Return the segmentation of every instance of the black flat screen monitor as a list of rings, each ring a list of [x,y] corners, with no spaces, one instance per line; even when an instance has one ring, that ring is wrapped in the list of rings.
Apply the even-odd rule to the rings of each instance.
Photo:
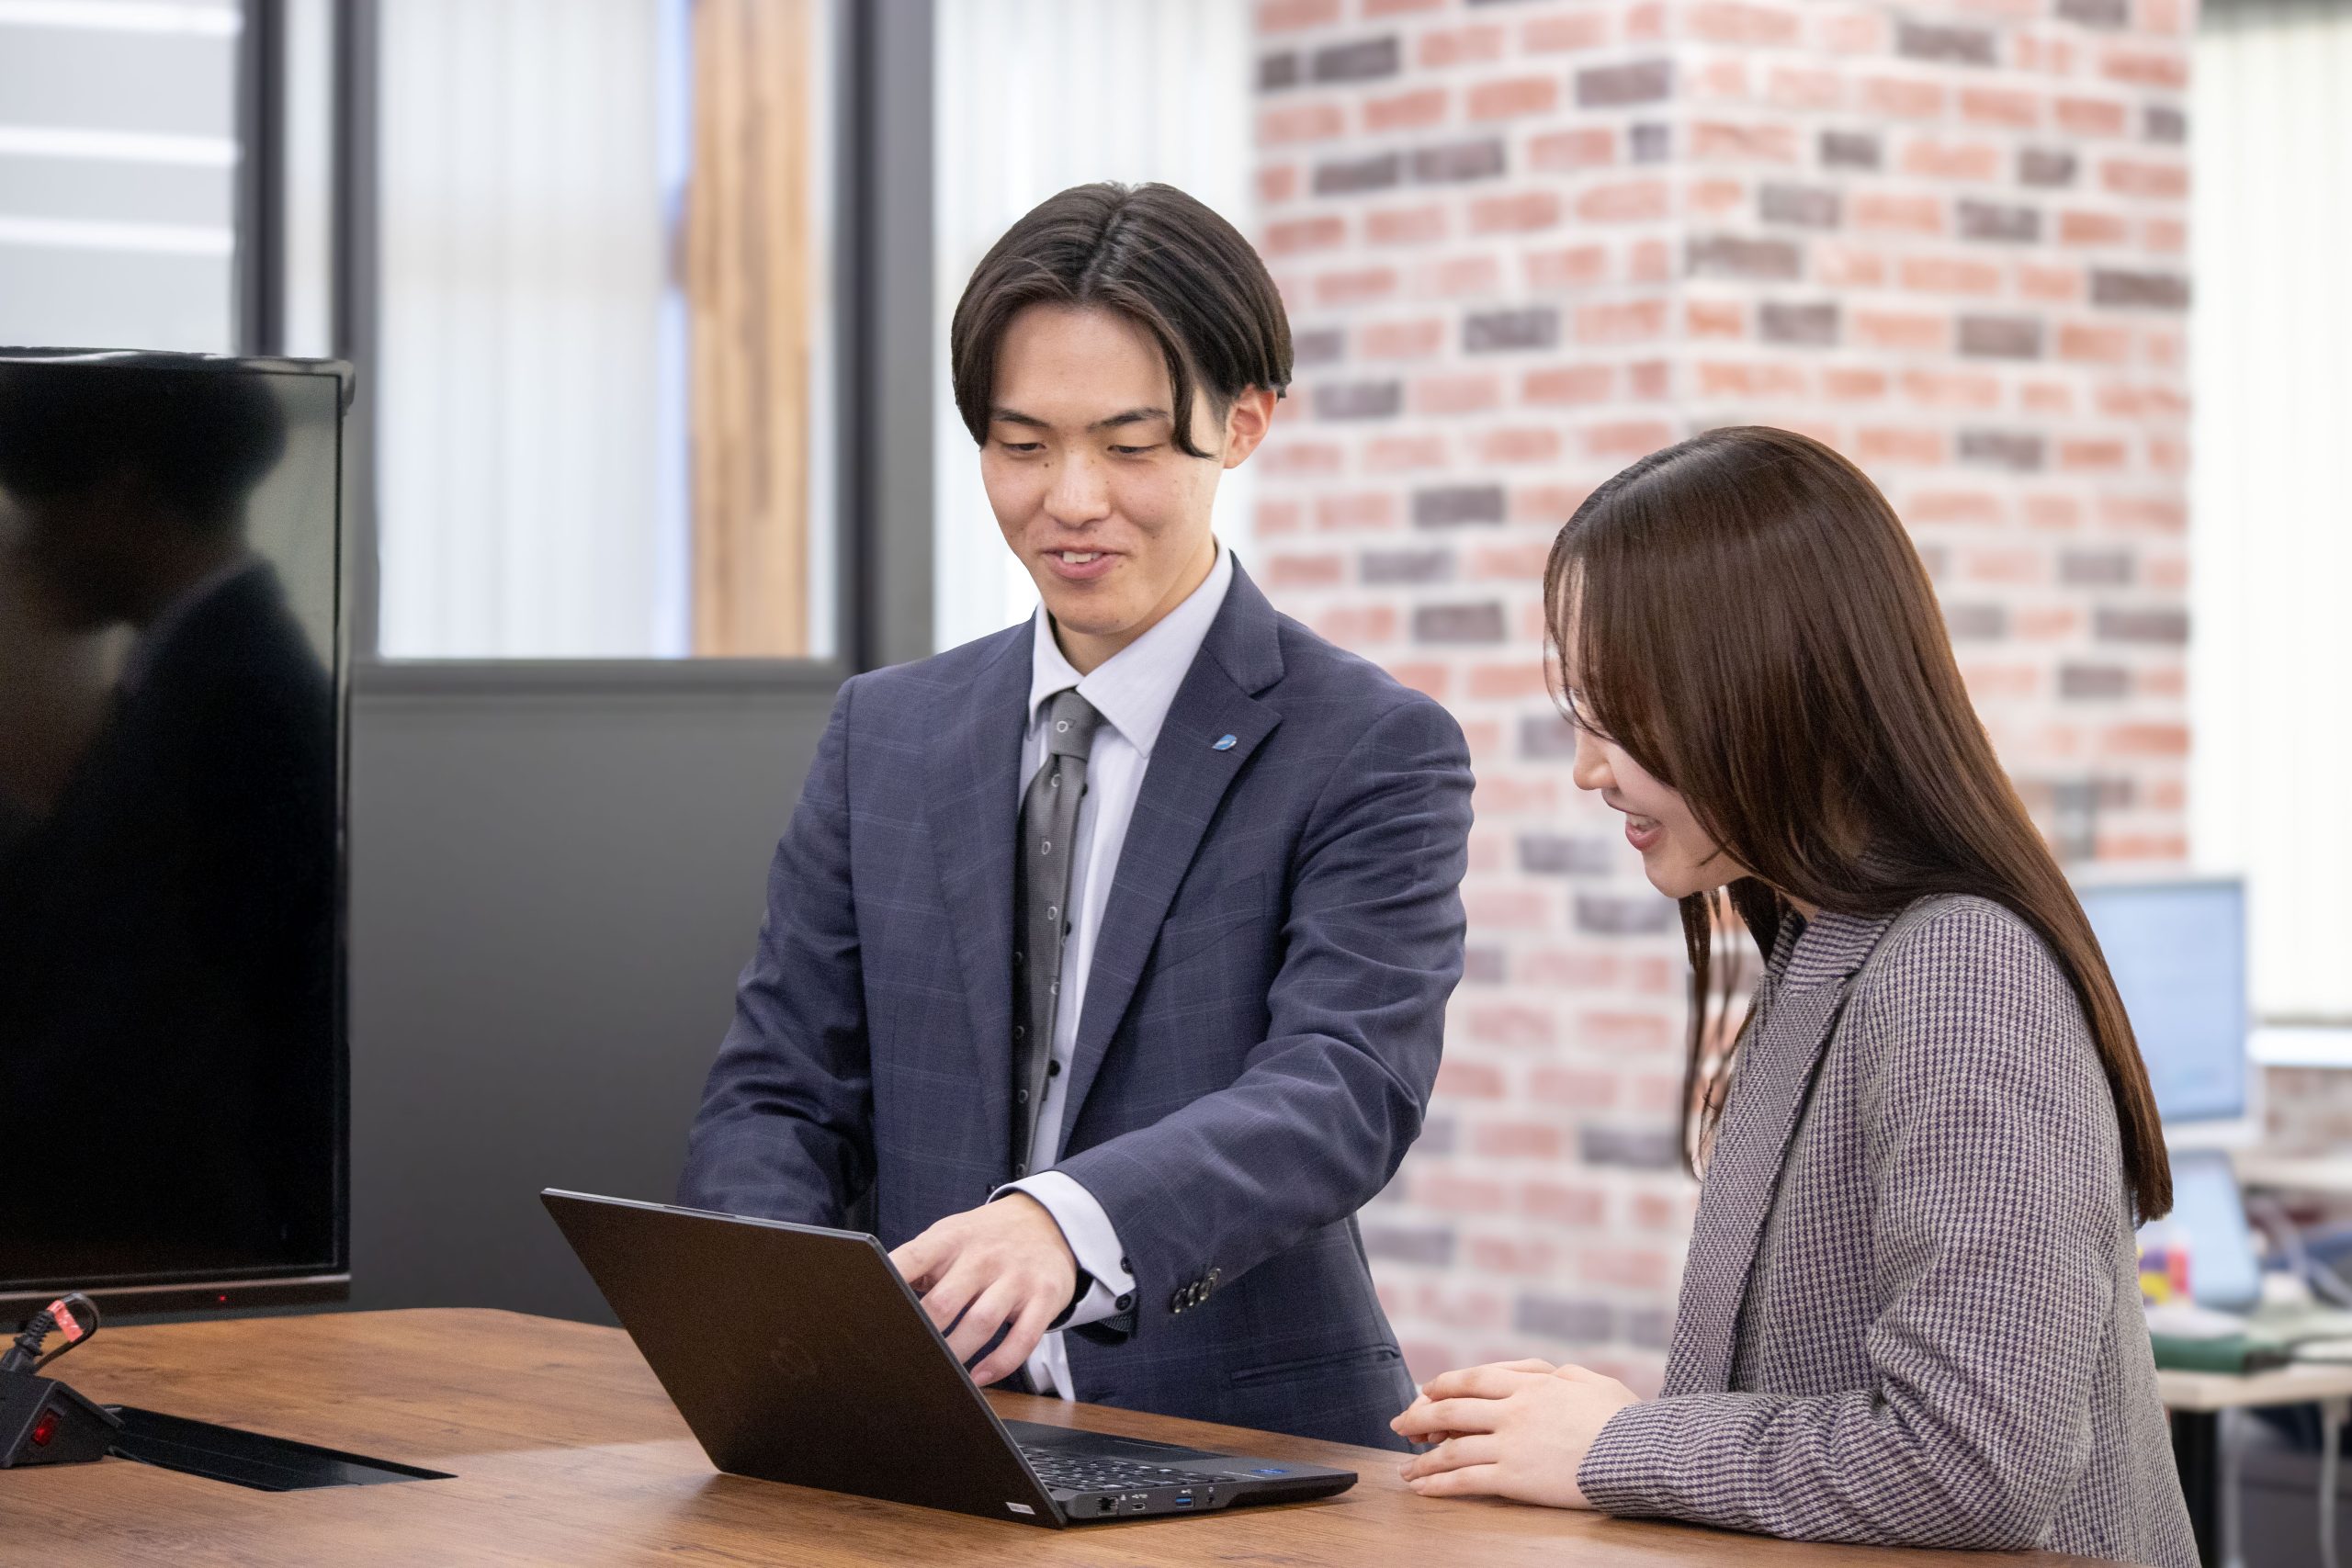
[[[347,1283],[344,991],[345,663],[341,619],[341,430],[352,378],[341,364],[131,353],[0,350],[0,1302],[15,1306],[80,1288],[120,1309],[223,1306],[344,1294]]]

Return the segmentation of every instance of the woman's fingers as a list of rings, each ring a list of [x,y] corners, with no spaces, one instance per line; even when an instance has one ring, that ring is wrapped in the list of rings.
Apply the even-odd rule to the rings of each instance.
[[[1408,1481],[1475,1464],[1492,1464],[1499,1461],[1501,1438],[1491,1433],[1450,1435],[1429,1452],[1416,1456],[1402,1467],[1401,1472]]]
[[[1510,1365],[1497,1363],[1444,1372],[1422,1386],[1422,1394],[1433,1401],[1460,1398],[1500,1399],[1519,1390],[1531,1376],[1545,1375],[1513,1370]]]
[[[1460,1497],[1500,1495],[1499,1464],[1485,1463],[1443,1472],[1409,1481],[1410,1488],[1420,1495],[1433,1497]]]
[[[1493,1432],[1499,1418],[1498,1401],[1471,1398],[1436,1400],[1409,1409],[1392,1425],[1399,1434],[1420,1441],[1435,1440],[1438,1436]]]

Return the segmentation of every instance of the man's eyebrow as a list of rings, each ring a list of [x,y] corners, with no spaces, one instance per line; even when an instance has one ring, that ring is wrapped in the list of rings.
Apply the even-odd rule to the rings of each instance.
[[[1100,432],[1158,420],[1170,420],[1173,417],[1165,410],[1154,407],[1138,407],[1121,412],[1093,422],[1088,428],[1090,432]],[[1050,423],[1039,417],[1009,408],[1000,407],[992,410],[990,421],[1042,430],[1052,430]]]

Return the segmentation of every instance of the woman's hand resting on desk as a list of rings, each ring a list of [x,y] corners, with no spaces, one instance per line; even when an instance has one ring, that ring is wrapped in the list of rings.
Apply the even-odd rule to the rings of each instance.
[[[1421,1395],[1391,1424],[1394,1430],[1416,1442],[1438,1445],[1404,1464],[1402,1473],[1415,1492],[1424,1496],[1499,1496],[1552,1506],[1589,1507],[1577,1483],[1577,1472],[1603,1425],[1617,1411],[1640,1401],[1624,1383],[1585,1369],[1532,1359],[1486,1365],[1447,1372],[1422,1386]]]

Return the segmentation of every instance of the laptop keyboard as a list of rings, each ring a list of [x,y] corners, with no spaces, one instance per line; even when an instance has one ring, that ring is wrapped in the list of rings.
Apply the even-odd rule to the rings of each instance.
[[[1122,1461],[1097,1459],[1046,1450],[1023,1449],[1039,1479],[1049,1488],[1080,1492],[1130,1492],[1167,1486],[1198,1486],[1227,1478],[1210,1474]]]

